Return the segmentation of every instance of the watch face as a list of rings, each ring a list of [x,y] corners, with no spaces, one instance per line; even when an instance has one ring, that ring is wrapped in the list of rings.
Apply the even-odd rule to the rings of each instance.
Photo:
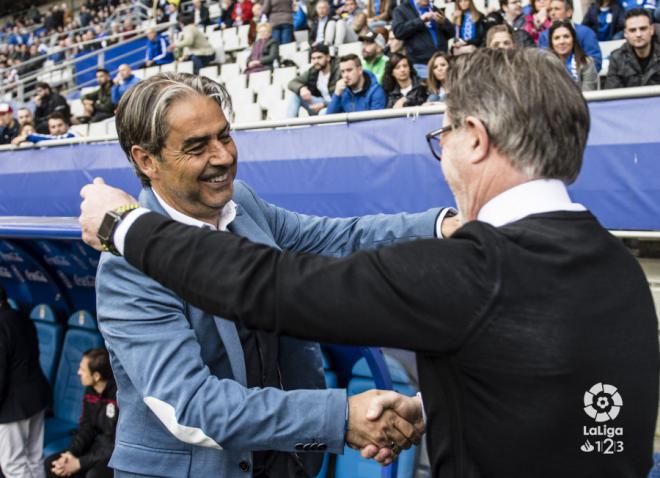
[[[104,217],[100,227],[97,233],[97,237],[104,243],[111,242],[113,232],[116,224],[120,218],[112,211],[106,213]]]

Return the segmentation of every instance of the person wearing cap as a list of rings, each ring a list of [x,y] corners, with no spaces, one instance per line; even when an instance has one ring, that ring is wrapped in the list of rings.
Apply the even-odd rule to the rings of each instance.
[[[114,116],[114,106],[112,100],[112,84],[108,70],[102,68],[97,70],[96,74],[96,78],[99,88],[92,92],[85,95],[81,98],[85,112],[84,116],[80,118],[92,123],[101,121]]]
[[[362,44],[363,69],[374,74],[379,83],[382,84],[384,73],[389,59],[383,54],[387,41],[383,34],[371,31],[359,38]],[[387,35],[385,29],[383,29]]]
[[[311,67],[307,70],[290,81],[287,88],[295,94],[290,97],[287,116],[293,118],[297,117],[301,106],[311,115],[323,114],[324,110],[332,99],[332,92],[335,88],[337,82],[340,78],[340,71],[338,62],[333,60],[329,53],[329,46],[322,44],[316,44],[311,49]]]
[[[0,103],[0,145],[9,144],[18,134],[19,128],[20,126],[13,116],[13,110],[10,104],[4,103]]]

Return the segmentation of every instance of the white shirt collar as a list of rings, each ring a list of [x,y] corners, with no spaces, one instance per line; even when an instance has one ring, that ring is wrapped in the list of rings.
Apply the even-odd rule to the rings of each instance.
[[[530,215],[558,211],[585,211],[586,209],[583,205],[572,202],[563,181],[552,179],[540,179],[523,183],[501,193],[486,203],[478,213],[477,220],[489,223],[496,228],[516,221]]]
[[[182,213],[169,205],[152,189],[156,198],[160,204],[165,210],[171,218],[181,223],[198,227],[209,227],[216,229],[212,225]],[[217,230],[226,231],[229,224],[235,220],[237,204],[231,200],[223,207],[220,213],[219,224]]]

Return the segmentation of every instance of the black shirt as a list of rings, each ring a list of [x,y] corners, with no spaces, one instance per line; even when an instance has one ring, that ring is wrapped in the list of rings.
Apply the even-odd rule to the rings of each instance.
[[[19,129],[19,125],[17,121],[13,120],[13,124],[0,128],[0,144],[10,144],[13,139],[18,135]]]
[[[654,43],[652,40],[651,44],[651,48],[650,52],[648,56],[644,58],[640,58],[635,51],[635,56],[637,60],[639,63],[642,73],[645,73],[653,57],[653,53]]]

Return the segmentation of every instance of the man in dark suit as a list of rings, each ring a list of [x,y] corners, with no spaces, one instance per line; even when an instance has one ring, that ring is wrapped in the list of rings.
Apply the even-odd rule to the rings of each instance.
[[[23,314],[10,308],[5,291],[0,286],[0,469],[7,478],[20,477],[44,477],[42,457],[44,424],[44,411],[49,402],[50,389],[39,363],[39,349],[36,328],[33,322]]]
[[[122,245],[125,259],[196,306],[248,326],[313,340],[406,348],[416,350],[428,432],[427,440],[434,477],[502,478],[517,477],[646,477],[652,464],[653,439],[658,403],[658,323],[648,284],[636,259],[581,205],[570,201],[565,185],[577,179],[590,125],[587,104],[559,59],[535,49],[499,50],[484,49],[458,58],[450,71],[443,127],[427,135],[465,222],[449,240],[421,240],[338,259],[278,252],[230,235],[188,228],[148,211],[135,212],[118,229],[126,228]],[[85,187],[81,224],[89,242],[105,211],[133,201],[128,195],[99,184]]]

